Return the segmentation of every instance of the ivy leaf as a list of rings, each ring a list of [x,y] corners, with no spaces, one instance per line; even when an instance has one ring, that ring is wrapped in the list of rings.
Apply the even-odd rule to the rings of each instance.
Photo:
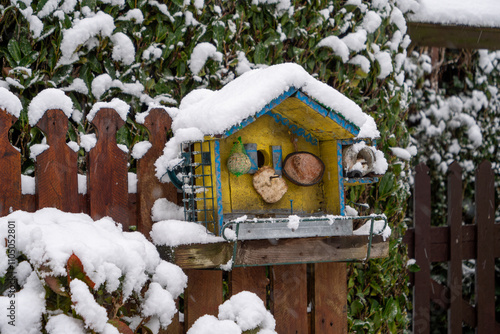
[[[69,297],[69,295],[67,291],[65,291],[63,286],[59,279],[57,277],[51,276],[49,275],[44,278],[45,283],[47,284],[52,291],[61,296],[68,297]]]
[[[7,46],[9,53],[12,58],[17,64],[21,61],[22,57],[20,47],[16,39],[10,39]]]
[[[91,289],[93,289],[95,285],[95,284],[86,274],[82,263],[78,257],[73,253],[70,257],[67,262],[67,269],[68,285],[71,280],[75,279],[79,279],[86,283]]]
[[[118,329],[118,332],[122,334],[134,334],[134,333],[130,327],[126,324],[120,320],[116,318],[112,319],[107,322],[109,323]]]

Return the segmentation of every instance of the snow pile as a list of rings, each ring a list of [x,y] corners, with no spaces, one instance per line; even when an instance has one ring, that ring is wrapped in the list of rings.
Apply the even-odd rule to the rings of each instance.
[[[22,106],[21,102],[17,96],[16,96],[11,92],[6,89],[7,88],[0,87],[0,109],[4,110],[8,113],[18,118],[19,118],[21,110],[22,110]]]
[[[152,144],[148,141],[140,141],[142,142],[137,142],[133,147],[131,155],[134,159],[141,159],[147,152],[152,146]]]
[[[200,72],[203,67],[208,59],[211,58],[216,61],[221,62],[223,57],[222,53],[218,52],[215,46],[206,42],[202,42],[204,43],[197,44],[193,50],[191,57],[188,63],[190,69],[193,74],[196,75]]]
[[[206,315],[198,319],[189,330],[187,334],[239,334],[245,331],[250,331],[263,334],[276,334],[275,329],[275,320],[271,313],[266,309],[264,304],[260,298],[255,294],[247,291],[243,291],[233,296],[228,300],[219,306],[218,318],[210,315]]]
[[[153,224],[150,235],[154,244],[159,246],[163,245],[172,247],[185,244],[197,244],[199,243],[204,244],[208,243],[225,242],[224,238],[210,234],[202,224],[195,222],[191,222],[176,220],[164,220]]]
[[[62,110],[65,115],[69,118],[72,116],[73,110],[73,103],[70,97],[66,96],[64,92],[61,90],[53,88],[47,88],[39,93],[30,103],[28,109],[28,117],[30,126],[34,127],[43,116],[47,110],[54,109],[58,109]]]
[[[161,260],[155,246],[138,232],[122,232],[121,226],[107,217],[95,222],[86,214],[65,213],[53,208],[46,208],[33,213],[18,211],[0,219],[0,238],[8,240],[8,222],[15,222],[15,249],[28,259],[12,266],[22,290],[15,293],[17,319],[16,328],[20,333],[39,333],[42,325],[42,315],[51,315],[46,329],[51,333],[68,333],[69,328],[75,328],[74,334],[82,332],[82,326],[94,330],[98,333],[118,333],[114,327],[108,323],[110,315],[94,296],[98,290],[121,294],[125,303],[132,296],[142,302],[139,306],[142,314],[157,320],[163,328],[168,324],[176,311],[174,301],[187,285],[187,278],[179,267]],[[81,260],[85,274],[96,284],[92,290],[86,280],[72,279],[69,285],[69,297],[78,316],[82,317],[83,322],[51,311],[54,305],[45,304],[45,277],[62,277],[66,280],[67,271],[66,264],[73,253]],[[6,248],[2,242],[0,253],[0,277],[4,277],[11,262],[7,263]],[[0,332],[8,333],[11,327],[8,323],[9,319],[2,314],[0,321]],[[0,297],[0,308],[5,311],[11,300],[5,295]],[[147,290],[144,300],[139,297],[142,290]],[[156,301],[161,297],[161,302]]]
[[[419,6],[416,8],[415,13],[409,16],[410,21],[417,22],[424,22],[437,23],[447,25],[457,24],[458,25],[500,27],[500,2],[496,0],[442,0],[438,1],[430,0],[418,0]]]
[[[92,17],[85,18],[74,24],[72,28],[64,30],[61,45],[61,51],[62,55],[58,63],[61,65],[66,65],[74,63],[79,59],[79,55],[75,52],[78,47],[86,43],[90,44],[95,43],[97,36],[110,37],[115,27],[113,17],[101,11],[100,11]]]
[[[184,208],[174,203],[169,201],[165,198],[161,198],[156,200],[151,210],[151,217],[154,222],[165,220],[184,220]]]
[[[113,98],[110,102],[101,102],[95,103],[90,111],[87,116],[87,120],[92,123],[92,121],[99,110],[103,108],[110,108],[115,110],[123,121],[126,121],[130,109],[130,105],[123,101],[117,98]]]

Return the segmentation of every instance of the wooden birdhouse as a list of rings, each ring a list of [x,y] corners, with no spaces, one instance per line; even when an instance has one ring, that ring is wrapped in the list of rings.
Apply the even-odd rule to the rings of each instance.
[[[215,234],[239,240],[352,235],[352,219],[346,216],[345,186],[354,184],[377,182],[377,176],[384,173],[387,165],[383,154],[375,148],[375,140],[379,135],[373,119],[362,111],[360,107],[341,93],[312,77],[296,64],[282,64],[248,72],[229,83],[219,91],[197,90],[185,97],[173,122],[174,137],[181,150],[182,161],[168,171],[170,178],[182,191],[186,220],[202,223]]]

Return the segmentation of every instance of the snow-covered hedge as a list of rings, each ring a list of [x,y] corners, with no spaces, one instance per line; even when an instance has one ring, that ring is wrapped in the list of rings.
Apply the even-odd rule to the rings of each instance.
[[[180,268],[161,259],[154,245],[138,232],[122,232],[122,227],[107,217],[94,222],[88,215],[67,213],[51,208],[46,208],[33,213],[18,211],[0,219],[0,239],[7,241],[6,245],[0,245],[0,306],[2,310],[0,320],[0,332],[35,334],[45,332],[50,334],[61,333],[127,333],[126,329],[149,328],[154,334],[161,328],[166,328],[177,311],[175,301],[187,285],[187,277]]]
[[[60,88],[70,97],[74,104],[68,138],[80,144],[79,132],[87,136],[92,130],[86,116],[96,102],[119,98],[131,107],[126,126],[118,131],[117,141],[131,149],[135,143],[148,139],[145,129],[134,121],[134,115],[153,105],[176,106],[180,100],[195,88],[218,89],[237,76],[251,69],[287,62],[298,63],[310,74],[333,87],[354,101],[374,118],[380,131],[379,150],[385,152],[390,167],[377,187],[367,186],[352,187],[346,197],[349,202],[368,202],[371,208],[369,213],[385,213],[396,235],[403,232],[408,189],[405,182],[408,175],[408,159],[414,152],[404,123],[411,88],[406,81],[403,66],[409,41],[404,15],[417,6],[416,0],[386,0],[258,1],[228,1],[178,0],[163,2],[152,0],[43,1],[5,0],[0,5],[2,21],[0,56],[3,60],[1,86],[18,95],[24,107],[14,128],[14,141],[23,154],[23,173],[33,173],[33,162],[28,158],[31,148],[42,141],[42,133],[29,125],[26,108],[38,93],[47,88]],[[399,275],[406,262],[399,240],[393,239],[390,259],[375,261],[378,265],[365,272],[361,265],[353,264],[350,269],[358,278],[359,284],[350,286],[349,301],[350,331],[376,330],[386,332],[395,328],[404,328],[408,322],[405,311],[407,306],[405,277]],[[80,149],[80,170],[85,171],[84,149]],[[383,317],[384,309],[395,310],[396,317]],[[374,284],[384,288],[374,292]],[[136,165],[131,157],[131,170]]]

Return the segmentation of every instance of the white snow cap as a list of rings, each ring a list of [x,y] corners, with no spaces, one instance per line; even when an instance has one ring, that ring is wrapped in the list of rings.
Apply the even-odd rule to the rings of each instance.
[[[22,110],[22,106],[21,102],[18,97],[4,87],[0,87],[0,109],[3,109],[8,113],[18,118],[19,118],[21,110]]]
[[[47,88],[34,97],[29,105],[28,110],[28,117],[30,126],[35,126],[38,122],[43,116],[47,110],[54,109],[59,109],[63,111],[65,115],[69,118],[72,116],[73,110],[73,104],[71,98],[65,95],[65,94],[62,90],[54,88]]]
[[[194,75],[197,75],[205,64],[208,59],[211,58],[221,63],[223,57],[222,53],[217,51],[215,46],[207,42],[202,42],[204,43],[197,44],[194,48],[192,52],[191,57],[189,61],[189,67],[191,71]]]
[[[115,98],[111,100],[113,101],[107,102],[99,102],[95,103],[87,116],[87,120],[91,123],[97,113],[101,108],[111,108],[115,110],[124,121],[126,121],[128,112],[129,112],[130,108],[130,107],[127,103],[122,100],[118,98]]]
[[[327,107],[337,112],[360,128],[358,138],[375,138],[380,136],[373,118],[362,111],[358,105],[335,89],[315,79],[300,66],[293,63],[285,63],[261,69],[257,69],[246,72],[242,75],[229,83],[220,90],[211,92],[205,89],[200,92],[196,90],[187,95],[183,100],[178,114],[174,119],[172,127],[176,135],[179,129],[194,127],[206,135],[220,134],[234,125],[238,124],[248,117],[253,115],[261,110],[270,102],[291,88],[295,87]],[[190,103],[185,103],[186,98]]]
[[[433,0],[418,0],[419,5],[414,14],[409,14],[409,20],[415,22],[425,22],[438,23],[448,25],[452,24],[476,26],[500,27],[500,1],[496,0],[441,0],[437,1]]]

